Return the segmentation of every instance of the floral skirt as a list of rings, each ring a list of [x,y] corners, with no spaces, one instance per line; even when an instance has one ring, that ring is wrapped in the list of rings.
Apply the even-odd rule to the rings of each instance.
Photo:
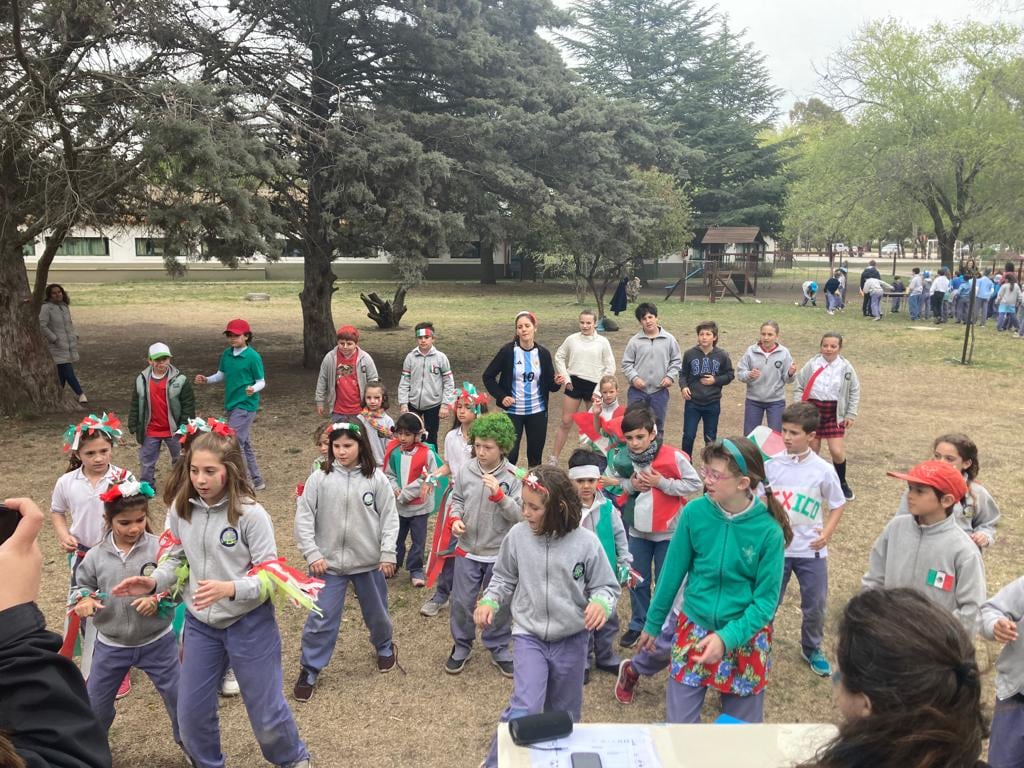
[[[722,659],[714,664],[698,664],[693,660],[697,655],[693,648],[710,633],[680,612],[672,652],[670,675],[678,682],[693,687],[709,687],[722,693],[740,696],[756,695],[765,688],[772,663],[771,655],[772,629],[771,623],[757,632],[749,642],[725,653]]]

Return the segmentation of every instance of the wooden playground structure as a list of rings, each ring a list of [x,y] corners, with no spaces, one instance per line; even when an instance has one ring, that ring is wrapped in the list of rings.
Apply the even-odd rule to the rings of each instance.
[[[689,281],[699,277],[702,282],[702,294],[707,295],[710,302],[714,303],[729,296],[743,304],[745,298],[756,298],[759,273],[766,263],[768,254],[766,242],[757,227],[709,227],[695,238],[693,249],[694,258],[686,257],[683,263],[683,276],[666,290],[666,300],[678,289],[681,301],[686,301]]]

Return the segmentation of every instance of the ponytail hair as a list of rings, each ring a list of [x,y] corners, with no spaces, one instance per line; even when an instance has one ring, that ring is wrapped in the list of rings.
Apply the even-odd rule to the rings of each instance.
[[[836,658],[841,685],[852,694],[863,694],[871,704],[868,715],[841,723],[838,736],[800,768],[846,768],[852,765],[902,766],[918,768],[975,768],[988,730],[981,704],[981,678],[972,641],[957,619],[913,589],[869,589],[853,597],[845,608],[839,626]]]
[[[763,484],[765,495],[764,503],[783,531],[786,547],[791,543],[793,536],[788,514],[774,495],[766,477],[764,460],[760,450],[753,442],[744,437],[718,439],[704,447],[701,460],[706,464],[711,459],[725,460],[731,473],[736,476],[750,478],[752,492],[759,484]]]
[[[941,443],[945,442],[953,446],[962,461],[970,461],[970,465],[965,470],[969,483],[977,478],[980,471],[980,467],[977,444],[964,433],[948,433],[938,436],[933,442],[933,451]]]

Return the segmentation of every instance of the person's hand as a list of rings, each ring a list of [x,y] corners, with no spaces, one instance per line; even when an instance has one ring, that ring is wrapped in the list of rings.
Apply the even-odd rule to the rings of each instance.
[[[756,368],[750,370],[748,374],[748,380],[752,380],[751,381],[759,379],[761,375],[761,370]]]
[[[642,473],[634,473],[630,480],[634,491],[641,492],[650,491],[650,485],[646,480]]]
[[[87,618],[92,616],[100,609],[104,607],[102,603],[90,597],[84,597],[74,607],[74,613],[81,618]]]
[[[855,421],[855,418],[847,418],[843,420],[842,424],[845,429],[848,429],[852,427]]]
[[[602,399],[600,395],[596,392],[592,395],[591,402],[591,408],[589,409],[591,413],[598,414],[602,411]]]
[[[204,610],[220,600],[234,597],[235,593],[235,587],[234,583],[230,581],[200,580],[198,583],[198,588],[193,596],[193,601],[194,607],[198,610]]]
[[[650,488],[658,487],[659,483],[665,477],[657,471],[652,468],[642,472],[638,473],[642,478],[645,484]]]
[[[116,585],[110,592],[111,596],[122,597],[145,596],[152,594],[155,590],[157,585],[155,578],[144,576],[133,576],[125,579]]]
[[[400,404],[400,413],[406,413],[410,410],[408,404]]]
[[[309,565],[309,569],[312,576],[318,577],[325,574],[328,566],[327,562],[324,558],[320,558]]]
[[[451,414],[451,410],[450,406],[446,404],[442,404],[439,411],[439,419],[447,419]]]
[[[465,523],[462,520],[458,519],[451,524],[451,531],[454,536],[459,537],[465,533],[466,527]]]
[[[153,595],[148,597],[141,597],[132,602],[131,605],[141,616],[147,617],[151,617],[156,615],[159,600]]]
[[[421,484],[418,497],[420,503],[425,503],[430,495],[433,486],[425,482]]]
[[[248,396],[252,396],[255,392],[255,388],[252,386],[246,386],[245,391]]]
[[[823,535],[818,535],[820,536],[810,543],[810,548],[814,551],[819,551],[825,547],[826,547],[829,542],[830,538]]]
[[[584,611],[584,620],[585,628],[590,631],[594,631],[600,629],[607,622],[607,615],[604,607],[594,602],[589,602]]]
[[[1015,642],[1018,638],[1018,632],[1016,624],[1008,618],[999,618],[993,626],[993,634],[996,641],[1005,644]]]
[[[656,651],[655,638],[646,632],[645,631],[640,634],[637,642],[637,646],[638,651],[643,650],[649,653],[655,653]]]
[[[318,416],[323,416],[325,410],[323,405],[318,405],[317,404],[316,409]]]
[[[202,385],[207,383],[207,377],[198,373],[194,378],[194,383]]]
[[[693,651],[699,654],[693,660],[695,663],[707,665],[715,664],[723,658],[725,651],[724,643],[717,633],[711,633],[698,642]]]
[[[390,579],[395,575],[396,569],[396,564],[389,562],[380,562],[378,569],[385,577]]]
[[[2,503],[12,510],[19,512],[21,517],[13,533],[0,547],[0,611],[20,604],[34,602],[38,596],[42,569],[42,555],[37,543],[37,537],[44,520],[43,512],[31,499],[19,497],[7,499]]]
[[[685,400],[689,400],[693,397],[689,387],[682,387],[681,390],[682,395]]]
[[[788,372],[788,376],[792,377],[797,373],[798,367],[795,362],[790,365]]]
[[[972,541],[982,550],[990,544],[990,539],[983,533],[975,532],[970,534]]]
[[[490,491],[490,495],[495,495],[500,490],[500,486],[496,478],[491,474],[483,474],[482,479],[483,485]]]
[[[489,605],[479,604],[474,611],[473,618],[476,626],[482,628],[490,626],[493,620],[493,608]]]
[[[561,385],[566,385],[569,381],[566,376],[561,374],[557,374],[554,378],[555,383]],[[567,387],[567,388],[571,388],[571,385]]]
[[[70,553],[75,552],[78,547],[78,539],[69,533],[65,534],[59,535],[59,543],[61,547],[65,552]]]
[[[715,377],[710,374],[706,374],[700,378],[700,382],[706,386],[714,385],[715,381]]]
[[[673,379],[667,376],[661,380],[660,384],[660,388],[665,388],[670,387],[673,383]]]
[[[631,386],[639,390],[646,390],[646,384],[645,380],[639,377],[637,377],[631,382]]]
[[[514,397],[510,396],[506,396],[501,400],[502,407],[507,408],[505,409],[512,407],[516,402]]]

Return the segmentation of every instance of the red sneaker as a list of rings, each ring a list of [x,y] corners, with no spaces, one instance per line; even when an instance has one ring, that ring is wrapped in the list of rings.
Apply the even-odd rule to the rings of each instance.
[[[635,691],[639,681],[640,677],[634,668],[630,660],[626,659],[621,662],[616,682],[614,694],[617,701],[622,704],[632,704],[635,695]]]
[[[129,672],[125,676],[120,685],[115,698],[118,700],[123,698],[130,694],[132,689],[132,685]]]

